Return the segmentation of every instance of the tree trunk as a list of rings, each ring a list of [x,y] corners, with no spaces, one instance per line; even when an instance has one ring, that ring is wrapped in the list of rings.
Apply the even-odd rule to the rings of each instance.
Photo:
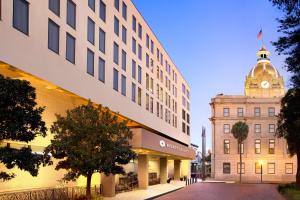
[[[240,183],[242,183],[242,179],[241,181],[242,177],[242,156],[241,149],[242,151],[241,144],[240,142],[239,147],[240,153],[239,151],[240,157],[240,172],[239,170],[240,176]]]
[[[296,186],[299,190],[300,188],[300,152],[298,152],[297,155],[297,167],[296,182]]]
[[[88,172],[87,177],[86,193],[86,196],[88,200],[92,199],[91,198],[91,183],[92,173],[90,172]]]

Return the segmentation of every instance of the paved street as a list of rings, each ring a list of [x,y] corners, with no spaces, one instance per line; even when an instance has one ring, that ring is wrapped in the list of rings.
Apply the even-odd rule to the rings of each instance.
[[[200,200],[284,200],[284,198],[278,193],[276,189],[276,185],[270,184],[241,184],[243,185],[238,184],[218,183],[197,183],[161,197],[156,199],[161,200],[191,200],[195,199]]]

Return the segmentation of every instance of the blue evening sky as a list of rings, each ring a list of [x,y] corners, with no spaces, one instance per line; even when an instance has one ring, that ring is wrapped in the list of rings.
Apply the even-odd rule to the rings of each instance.
[[[191,87],[191,142],[201,146],[201,125],[205,126],[207,135],[207,149],[211,148],[211,128],[209,118],[211,115],[211,109],[209,103],[212,97],[219,93],[234,95],[243,95],[245,77],[251,69],[256,63],[256,54],[261,46],[261,41],[257,40],[257,34],[262,27],[263,35],[265,46],[271,53],[271,62],[284,77],[288,86],[288,75],[283,68],[284,56],[278,56],[270,42],[274,41],[278,38],[277,27],[279,23],[275,20],[283,14],[267,0],[253,0],[249,1],[233,0],[206,1],[198,0],[186,0],[182,1],[172,0],[132,0],[156,35]]]

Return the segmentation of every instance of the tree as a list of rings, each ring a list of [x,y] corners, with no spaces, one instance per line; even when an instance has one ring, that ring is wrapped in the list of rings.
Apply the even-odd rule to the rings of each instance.
[[[238,143],[240,159],[240,172],[239,170],[240,176],[240,182],[241,184],[242,168],[242,142],[246,139],[248,135],[249,129],[248,125],[244,122],[238,121],[240,122],[235,123],[232,128],[231,131],[231,132],[236,140],[237,138]]]
[[[284,34],[275,42],[272,44],[276,46],[276,50],[279,54],[283,54],[287,56],[285,60],[285,67],[288,71],[292,73],[291,80],[293,86],[299,88],[300,86],[300,0],[271,0],[274,6],[276,6],[283,11],[285,15],[282,19],[278,19],[279,24],[278,31]]]
[[[35,88],[32,87],[28,81],[6,78],[0,74],[0,143],[5,140],[10,141],[26,142],[27,143],[31,141],[37,136],[41,136],[45,137],[47,129],[41,115],[44,110],[42,107],[37,107],[37,103],[35,101],[36,97]],[[27,171],[33,176],[37,176],[39,167],[42,164],[46,164],[49,160],[49,156],[45,156],[32,153],[31,147],[24,147],[20,149],[11,148],[9,144],[5,147],[0,147],[0,163],[3,163],[7,169],[11,169],[17,166],[19,169]],[[0,172],[0,180],[6,181],[16,177],[14,173]]]
[[[53,124],[50,131],[54,134],[54,138],[46,149],[45,154],[51,153],[55,159],[60,159],[55,170],[64,169],[68,170],[63,179],[67,181],[75,180],[81,175],[85,176],[87,179],[86,195],[88,199],[92,198],[90,188],[92,175],[96,172],[104,173],[107,175],[124,173],[124,168],[120,165],[127,164],[131,159],[135,158],[135,154],[131,149],[129,142],[132,138],[132,134],[129,128],[126,126],[127,122],[123,121],[119,122],[116,115],[113,115],[111,111],[108,108],[100,106],[96,107],[89,101],[87,105],[82,105],[70,110],[66,110],[66,116],[56,115],[57,119]]]
[[[286,95],[282,98],[281,103],[281,109],[278,118],[276,134],[278,137],[282,137],[286,139],[288,145],[288,149],[291,156],[296,155],[297,155],[297,165],[296,184],[299,189],[300,189],[300,90],[299,88],[295,88],[293,89],[289,89]]]

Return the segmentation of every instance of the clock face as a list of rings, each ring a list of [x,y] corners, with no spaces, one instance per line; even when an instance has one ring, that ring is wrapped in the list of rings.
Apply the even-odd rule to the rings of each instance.
[[[269,88],[270,85],[268,81],[262,81],[261,83],[261,87],[265,89]]]

